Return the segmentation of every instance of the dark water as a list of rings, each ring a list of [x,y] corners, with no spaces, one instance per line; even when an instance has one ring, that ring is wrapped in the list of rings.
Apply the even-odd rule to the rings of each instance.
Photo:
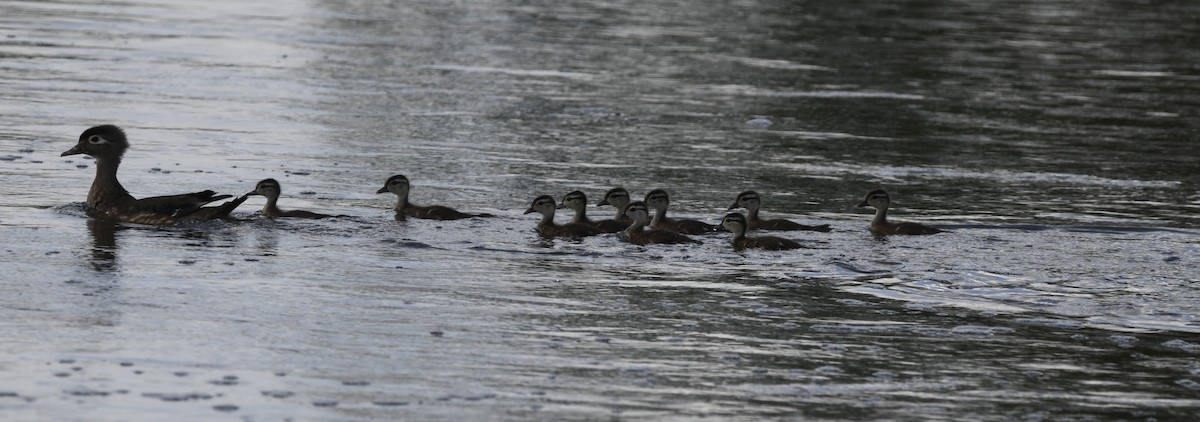
[[[1191,420],[1200,416],[1200,249],[1197,139],[1200,80],[1200,5],[1193,2],[1077,1],[1021,2],[622,2],[566,5],[551,1],[451,2],[47,2],[0,1],[0,360],[0,418],[8,420],[420,420],[773,419],[836,420]],[[607,236],[576,242],[538,240],[525,209],[534,196],[584,190],[592,199],[617,184],[639,196],[659,186],[672,192],[672,213],[716,222],[740,190],[758,190],[768,216],[833,225],[833,233],[776,233],[807,244],[801,251],[734,253],[720,233],[693,247],[633,247]],[[254,198],[237,213],[245,220],[163,229],[89,221],[80,210],[94,171],[91,160],[60,156],[86,126],[121,124],[133,144],[121,169],[122,182],[138,197],[210,188],[240,194],[268,176],[283,182],[282,206],[351,216],[323,221],[267,221],[254,214]],[[893,193],[893,217],[952,229],[938,236],[876,240],[865,231],[869,214],[853,207],[868,190],[883,187]],[[373,193],[396,172],[414,180],[413,201],[495,214],[497,218],[450,222],[391,219],[392,196]]]

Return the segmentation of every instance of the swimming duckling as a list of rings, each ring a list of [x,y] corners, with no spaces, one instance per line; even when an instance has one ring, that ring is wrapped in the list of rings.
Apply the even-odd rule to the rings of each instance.
[[[699,234],[716,231],[717,226],[694,220],[690,220],[686,219],[676,220],[666,217],[667,209],[669,205],[669,198],[667,193],[661,189],[655,189],[646,194],[645,201],[646,206],[654,208],[656,212],[649,225],[653,229],[667,230],[684,234]]]
[[[632,219],[625,215],[624,210],[630,204],[631,198],[629,193],[625,188],[618,187],[609,190],[604,195],[603,199],[596,204],[597,206],[610,205],[616,207],[616,214],[614,220],[627,224],[632,223]]]
[[[883,190],[874,190],[867,194],[866,198],[857,207],[865,207],[870,206],[876,208],[876,213],[870,225],[870,231],[877,236],[892,235],[923,235],[934,234],[943,232],[942,230],[911,222],[892,223],[887,221],[886,216],[887,210],[890,204],[890,199],[888,193]]]
[[[801,248],[800,244],[794,241],[783,238],[770,236],[756,237],[747,237],[745,234],[748,227],[747,219],[741,213],[730,213],[725,216],[722,221],[722,225],[725,230],[734,233],[731,242],[735,250],[742,250],[748,248],[755,248],[769,250],[784,250]]]
[[[293,210],[285,211],[278,208],[276,204],[281,192],[280,184],[274,179],[267,178],[261,181],[256,184],[255,190],[247,193],[248,196],[260,195],[266,197],[267,201],[262,210],[263,215],[270,218],[284,217],[293,218],[299,218],[318,219],[334,217],[333,215],[322,214],[301,210]]]
[[[805,230],[823,232],[828,232],[832,230],[828,224],[813,226],[804,225],[783,219],[760,219],[758,215],[759,209],[761,204],[759,195],[753,191],[744,191],[738,195],[734,203],[727,209],[732,210],[738,208],[745,208],[749,211],[746,217],[747,227],[750,230],[762,229],[763,230]]]
[[[490,214],[472,214],[460,212],[451,208],[437,205],[427,206],[420,206],[410,203],[408,199],[410,188],[409,180],[403,175],[393,175],[385,182],[385,186],[379,189],[377,193],[393,192],[398,198],[395,208],[397,219],[401,219],[405,216],[423,219],[446,220],[453,220],[477,217],[490,217]]]
[[[634,222],[620,234],[623,241],[639,245],[645,245],[654,243],[669,244],[696,243],[702,243],[680,233],[657,229],[644,229],[650,220],[646,202],[638,201],[629,204],[624,211]]]
[[[603,233],[616,233],[625,229],[630,224],[614,220],[601,220],[593,221],[588,219],[586,215],[587,200],[585,194],[580,191],[574,191],[565,195],[559,206],[563,208],[569,208],[575,211],[575,215],[571,223],[588,225]]]
[[[123,156],[129,145],[124,132],[115,125],[102,125],[89,128],[82,133],[74,147],[62,153],[61,156],[84,154],[96,158],[96,174],[86,201],[88,214],[94,217],[133,223],[157,225],[172,224],[187,221],[205,221],[225,217],[248,198],[244,195],[218,206],[204,207],[208,203],[232,197],[232,195],[218,195],[212,190],[184,194],[136,199],[117,180],[117,172]]]
[[[529,209],[523,213],[528,214],[536,212],[541,213],[543,216],[536,228],[538,234],[545,238],[563,237],[576,239],[581,237],[597,235],[601,232],[590,226],[584,224],[570,223],[563,225],[559,225],[554,222],[554,218],[555,210],[558,206],[553,198],[548,195],[542,195],[533,200]]]

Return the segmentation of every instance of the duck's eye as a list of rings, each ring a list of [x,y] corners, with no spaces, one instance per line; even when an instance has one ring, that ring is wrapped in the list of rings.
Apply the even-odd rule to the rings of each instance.
[[[108,142],[103,138],[98,135],[92,135],[87,139],[89,143],[94,144],[100,144]]]

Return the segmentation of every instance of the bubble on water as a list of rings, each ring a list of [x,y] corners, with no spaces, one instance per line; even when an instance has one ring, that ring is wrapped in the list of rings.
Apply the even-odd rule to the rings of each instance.
[[[360,380],[351,380],[347,381],[343,381],[342,384],[346,386],[366,386],[370,385],[370,381]]]
[[[215,396],[204,393],[185,393],[181,394],[175,393],[143,393],[142,397],[161,399],[159,400],[170,402],[177,402],[197,400],[210,400]]]
[[[1194,390],[1200,390],[1200,383],[1190,379],[1181,379],[1174,382],[1178,385]]]
[[[1112,335],[1108,337],[1112,341],[1117,344],[1118,347],[1127,348],[1133,347],[1138,341],[1137,337],[1132,336],[1122,335]]]
[[[290,391],[282,390],[265,390],[260,393],[264,396],[273,398],[282,399],[287,398],[292,396],[296,393]]]
[[[318,401],[313,401],[312,404],[317,407],[334,407],[338,405],[338,401],[326,400],[322,400]]]
[[[220,412],[236,412],[239,408],[238,406],[230,404],[225,404],[223,405],[213,405],[213,409]]]
[[[976,326],[971,325],[965,325],[961,326],[957,326],[951,329],[950,332],[955,335],[984,336],[993,336],[997,334],[1005,334],[1014,332],[1012,328],[1002,327]]]
[[[1200,353],[1200,344],[1192,343],[1178,339],[1170,340],[1163,343],[1164,346],[1172,348],[1177,348],[1190,353]]]
[[[822,366],[815,369],[812,371],[825,374],[840,374],[844,372],[841,368],[836,366],[830,365],[825,365],[827,366]]]
[[[765,129],[771,126],[773,123],[772,121],[766,118],[759,117],[746,121],[745,124],[751,127],[758,129]]]

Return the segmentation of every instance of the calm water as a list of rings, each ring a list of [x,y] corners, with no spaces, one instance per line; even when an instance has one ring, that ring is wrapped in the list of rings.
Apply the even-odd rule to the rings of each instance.
[[[407,2],[349,0],[301,2],[0,2],[0,420],[602,420],[606,419],[1189,420],[1200,418],[1200,156],[1200,3],[1184,1],[864,2],[747,1],[712,4],[637,1],[565,5],[555,1]],[[577,242],[537,240],[534,216],[521,214],[534,196],[584,190],[595,203],[604,190],[620,184],[638,196],[660,186],[672,192],[672,213],[715,222],[741,189],[761,192],[766,215],[834,226],[831,233],[777,233],[806,243],[802,251],[733,253],[722,233],[695,247],[633,247],[606,236]],[[349,215],[325,221],[265,221],[255,214],[263,199],[253,199],[237,212],[243,220],[163,229],[89,221],[80,210],[95,169],[91,160],[60,156],[86,127],[104,122],[124,126],[133,145],[122,167],[121,180],[137,197],[210,189],[240,195],[268,176],[283,183],[282,207]],[[392,220],[392,196],[373,193],[396,172],[414,180],[413,200],[496,214],[497,218],[446,222]],[[869,212],[852,208],[867,191],[883,186],[893,194],[895,219],[920,221],[954,230],[938,236],[876,240],[866,232]]]

